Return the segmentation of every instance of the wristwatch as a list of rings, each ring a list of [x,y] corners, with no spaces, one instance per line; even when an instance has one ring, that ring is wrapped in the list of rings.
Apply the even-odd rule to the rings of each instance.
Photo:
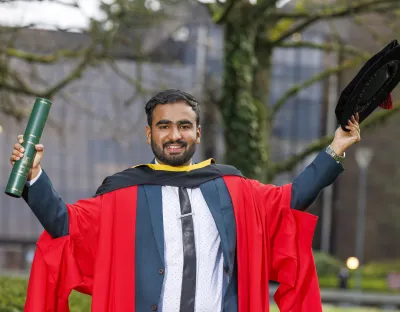
[[[337,155],[330,145],[326,148],[326,151],[332,158],[338,162],[342,161],[345,157],[345,153],[344,151],[343,156],[341,156]]]

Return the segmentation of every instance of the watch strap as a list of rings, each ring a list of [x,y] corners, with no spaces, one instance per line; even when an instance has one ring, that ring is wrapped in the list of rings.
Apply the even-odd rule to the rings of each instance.
[[[342,161],[345,157],[345,153],[341,156],[337,155],[335,151],[334,151],[330,145],[326,148],[326,152],[335,160],[338,161]]]

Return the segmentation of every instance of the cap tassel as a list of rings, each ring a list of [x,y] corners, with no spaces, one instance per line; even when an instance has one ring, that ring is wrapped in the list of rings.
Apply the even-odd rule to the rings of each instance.
[[[382,102],[379,106],[383,108],[384,109],[389,110],[393,109],[393,106],[391,94],[390,93],[388,97],[383,103]]]

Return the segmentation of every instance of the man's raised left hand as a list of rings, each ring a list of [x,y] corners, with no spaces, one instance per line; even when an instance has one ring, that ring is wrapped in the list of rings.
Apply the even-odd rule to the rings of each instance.
[[[360,134],[359,117],[358,113],[350,118],[346,127],[349,131],[345,131],[340,127],[336,130],[333,142],[331,144],[332,149],[334,150],[337,155],[343,155],[346,150],[351,146],[359,142],[360,142],[361,138]]]

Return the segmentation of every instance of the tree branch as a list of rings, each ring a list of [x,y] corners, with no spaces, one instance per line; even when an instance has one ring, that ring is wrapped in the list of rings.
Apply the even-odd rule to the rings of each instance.
[[[9,116],[11,116],[18,120],[21,120],[29,115],[29,111],[27,108],[19,107],[16,106],[11,103],[5,103],[3,102],[0,106],[0,111],[5,114]]]
[[[305,150],[298,154],[294,155],[283,161],[272,165],[270,171],[272,178],[277,174],[285,172],[292,170],[306,157],[316,152],[320,151],[325,147],[333,140],[333,135],[329,136],[325,136],[317,140],[309,145]],[[396,103],[396,104],[392,110],[384,110],[376,111],[360,124],[360,129],[369,129],[373,128],[386,121],[400,111],[400,103]]]
[[[301,23],[297,24],[296,26],[291,29],[287,31],[276,39],[272,41],[271,45],[277,45],[279,44],[294,34],[298,32],[300,32],[307,27],[314,23],[320,19],[320,17],[313,17],[306,20]]]
[[[146,92],[140,80],[141,77],[139,77],[139,80],[135,79],[131,77],[121,70],[118,67],[113,61],[110,61],[109,64],[114,73],[126,82],[130,84],[131,85],[135,86],[136,90],[141,93]]]
[[[321,10],[317,10],[314,12],[307,11],[295,12],[297,11],[291,12],[277,11],[268,15],[275,18],[301,19],[306,18],[312,18],[316,17],[321,18],[330,18],[343,17],[352,14],[357,13],[355,14],[366,12],[387,11],[388,8],[394,8],[392,7],[386,7],[381,5],[385,5],[394,4],[395,9],[399,7],[396,0],[373,0],[357,1],[359,2],[353,0],[351,5],[343,7],[337,4],[333,5],[329,8],[321,8]]]
[[[262,1],[258,1],[257,5],[254,6],[254,10],[255,12],[254,17],[253,17],[255,21],[257,21],[261,18],[265,17],[265,14],[268,13],[270,8],[275,6],[278,0],[264,0]],[[268,19],[270,15],[267,15],[267,17]]]
[[[218,12],[221,8],[221,4],[219,2],[215,3],[208,3],[198,2],[201,4],[206,7],[206,8],[209,13],[211,18],[214,20],[214,16],[218,14]]]
[[[80,77],[82,73],[90,63],[91,61],[93,51],[95,48],[95,44],[93,44],[93,46],[89,49],[88,50],[84,58],[70,74],[42,94],[41,97],[48,98],[52,98],[57,92],[76,79]]]
[[[364,58],[370,56],[369,54],[361,50],[356,47],[349,45],[337,43],[332,43],[328,44],[324,43],[320,43],[304,41],[298,42],[283,42],[276,46],[280,48],[306,48],[317,49],[329,52],[335,51],[336,52],[342,52],[350,54],[357,56],[360,56]]]
[[[374,41],[380,45],[384,46],[386,45],[388,40],[381,34],[379,33],[375,30],[369,24],[364,22],[362,18],[360,16],[356,16],[352,18],[353,22],[359,26],[363,29],[367,31],[368,34],[372,37]]]
[[[12,74],[8,74],[10,78],[15,80],[16,83],[12,84],[6,81],[0,81],[0,90],[5,90],[10,91],[17,94],[22,94],[32,96],[47,98],[51,98],[59,91],[65,87],[70,83],[81,76],[82,73],[90,63],[92,59],[94,50],[96,46],[94,42],[93,44],[88,50],[87,48],[85,56],[83,59],[75,68],[72,72],[57,83],[45,91],[37,91],[30,88],[16,73]]]
[[[333,136],[325,136],[316,141],[312,143],[303,151],[298,154],[291,156],[287,159],[281,162],[271,165],[269,172],[269,176],[274,177],[278,174],[281,173],[293,170],[303,159],[312,154],[321,150],[329,144],[333,140]]]
[[[393,3],[395,4],[399,2],[396,0],[367,0],[369,1],[362,2],[355,4],[353,1],[353,4],[349,6],[342,8],[322,11],[322,12],[313,14],[308,12],[290,13],[275,13],[279,15],[276,17],[273,13],[270,17],[287,18],[294,19],[301,18],[305,18],[305,20],[301,22],[283,34],[272,42],[274,44],[280,43],[295,33],[300,32],[305,28],[318,21],[321,19],[326,19],[337,18],[347,16],[351,14],[359,14],[357,13],[376,11],[379,4]]]
[[[5,49],[0,49],[0,53],[5,53],[7,56],[16,58],[21,59],[27,62],[32,63],[37,63],[48,64],[56,62],[63,58],[73,58],[83,56],[87,51],[87,49],[82,50],[78,51],[64,50],[60,50],[53,54],[41,55],[20,50],[12,48],[7,48]]]
[[[16,94],[28,95],[29,96],[38,96],[38,93],[26,86],[15,86],[5,82],[0,82],[0,90],[8,91],[12,92]]]
[[[221,24],[225,22],[228,17],[230,12],[232,11],[234,7],[237,2],[236,0],[229,0],[227,4],[226,2],[224,9],[222,9],[220,14],[217,15],[219,16],[214,16],[217,14],[212,15],[214,23],[219,24]]]
[[[3,97],[0,106],[0,112],[4,113],[5,115],[13,117],[18,120],[20,121],[29,116],[31,109],[29,108],[19,106],[17,103],[21,102],[18,98],[14,101],[9,98],[8,100],[4,101]],[[48,116],[47,122],[49,126],[58,131],[60,131],[60,127],[59,125],[60,123],[53,119],[52,116]]]
[[[272,107],[271,114],[271,119],[273,119],[279,111],[286,103],[290,98],[296,95],[306,88],[332,75],[340,72],[344,70],[349,69],[368,59],[371,56],[367,54],[362,57],[358,57],[353,59],[349,61],[345,61],[338,66],[330,68],[322,72],[299,84],[295,85],[290,88],[277,100],[276,104]]]

